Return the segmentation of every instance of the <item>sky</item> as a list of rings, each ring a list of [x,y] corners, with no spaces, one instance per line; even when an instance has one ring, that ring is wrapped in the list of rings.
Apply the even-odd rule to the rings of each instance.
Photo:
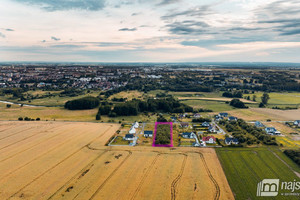
[[[0,62],[15,61],[41,61],[64,62],[296,62],[300,63],[300,0],[178,0],[1,0],[0,9]]]

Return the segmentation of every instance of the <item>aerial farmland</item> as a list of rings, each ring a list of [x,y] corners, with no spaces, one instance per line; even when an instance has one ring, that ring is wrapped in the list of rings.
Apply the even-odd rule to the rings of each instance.
[[[1,172],[0,187],[0,193],[1,199],[121,199],[168,199],[234,199],[233,195],[217,156],[213,149],[142,147],[109,147],[105,145],[120,127],[116,124],[110,124],[79,122],[24,122],[2,121],[0,125],[0,168]]]

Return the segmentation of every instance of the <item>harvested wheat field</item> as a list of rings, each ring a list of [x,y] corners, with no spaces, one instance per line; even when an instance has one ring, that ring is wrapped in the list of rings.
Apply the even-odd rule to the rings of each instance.
[[[113,124],[57,122],[0,122],[0,199],[107,199],[111,200],[116,199],[218,199],[234,199],[234,198],[214,149],[180,148],[128,147],[110,147],[104,146],[107,141],[119,129],[119,125]]]

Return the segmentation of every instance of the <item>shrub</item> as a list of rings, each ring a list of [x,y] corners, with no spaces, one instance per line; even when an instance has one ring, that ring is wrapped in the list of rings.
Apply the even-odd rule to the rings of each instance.
[[[23,117],[19,117],[18,119],[19,121],[23,121]]]

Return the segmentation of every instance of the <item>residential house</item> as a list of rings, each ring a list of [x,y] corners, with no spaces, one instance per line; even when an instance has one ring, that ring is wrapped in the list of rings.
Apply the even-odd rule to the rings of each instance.
[[[136,121],[133,125],[133,127],[136,128],[134,129],[139,128],[139,123],[137,122]]]
[[[183,138],[192,139],[194,138],[194,133],[192,132],[186,132],[182,133],[182,136]]]
[[[182,128],[187,128],[189,125],[189,123],[187,122],[181,122],[180,125]]]
[[[225,118],[223,117],[228,117],[228,113],[219,113],[219,116]]]
[[[280,135],[281,134],[280,131],[277,131],[276,128],[272,127],[266,127],[265,130],[267,134],[272,135]]]
[[[255,125],[257,128],[261,128],[265,126],[259,121],[257,121],[256,120]]]
[[[225,143],[226,145],[239,144],[238,139],[234,138],[231,138],[229,137],[225,139]]]
[[[192,116],[195,118],[200,118],[202,116],[198,113],[196,113]]]
[[[216,143],[216,138],[212,136],[206,136],[208,137],[204,137],[203,136],[202,141],[209,144],[213,144]]]
[[[237,121],[237,118],[232,116],[231,116],[227,119],[230,121]]]
[[[216,126],[209,126],[208,131],[212,133],[217,133]]]
[[[153,137],[153,131],[144,131],[144,137],[148,138],[149,137]]]
[[[129,129],[129,134],[135,134],[136,133],[136,129],[132,126],[130,130]]]
[[[200,125],[203,127],[209,127],[210,125],[210,123],[208,122],[204,122]]]
[[[293,124],[297,126],[299,126],[300,122],[300,120],[296,120],[296,122],[295,120]]]
[[[129,141],[134,140],[134,135],[132,134],[126,134],[124,138],[122,139],[127,140]]]

